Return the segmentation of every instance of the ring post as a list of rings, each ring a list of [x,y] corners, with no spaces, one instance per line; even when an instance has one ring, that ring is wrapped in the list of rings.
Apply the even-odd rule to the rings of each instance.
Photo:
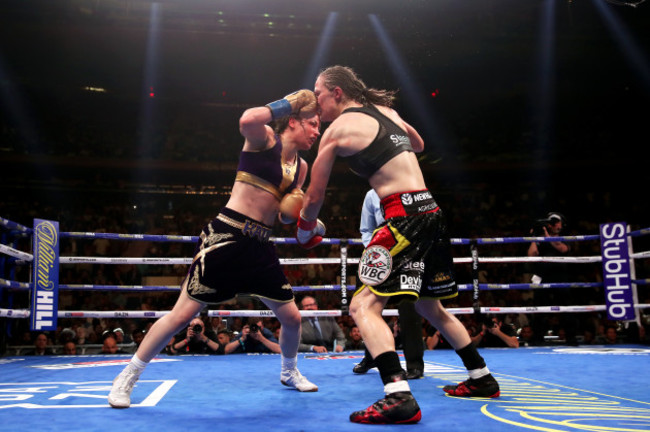
[[[628,228],[626,222],[608,223],[600,225],[603,280],[605,289],[608,320],[616,321],[634,321],[637,315],[631,280],[631,269],[630,265]]]
[[[340,243],[341,269],[340,283],[341,289],[341,309],[342,315],[348,315],[349,311],[349,306],[347,294],[347,264],[348,244],[347,240],[341,240]]]
[[[30,331],[57,330],[58,300],[59,260],[59,226],[58,222],[39,219],[34,219],[33,247],[34,253],[34,260],[32,267],[33,287],[31,297]]]
[[[472,271],[473,301],[473,307],[476,318],[478,319],[480,315],[479,290],[479,278],[478,265],[479,263],[477,245],[477,239],[470,239],[470,246],[472,262]]]

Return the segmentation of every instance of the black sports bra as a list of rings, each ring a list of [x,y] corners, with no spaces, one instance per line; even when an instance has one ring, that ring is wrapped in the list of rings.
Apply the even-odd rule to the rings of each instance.
[[[343,158],[347,160],[350,168],[354,173],[364,178],[369,178],[380,168],[390,160],[399,154],[405,151],[414,152],[408,135],[390,119],[379,111],[373,104],[369,106],[350,108],[343,111],[343,113],[352,112],[358,112],[366,114],[377,120],[379,124],[379,130],[376,137],[367,147],[352,155]]]

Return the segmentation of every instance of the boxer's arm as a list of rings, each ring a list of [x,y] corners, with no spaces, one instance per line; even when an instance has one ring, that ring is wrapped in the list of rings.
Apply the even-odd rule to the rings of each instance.
[[[424,142],[422,138],[416,130],[408,123],[404,122],[405,127],[411,143],[413,150],[417,153],[424,151]]]
[[[326,230],[325,226],[317,217],[324,201],[325,191],[334,162],[336,158],[335,145],[330,141],[321,141],[318,154],[312,168],[311,179],[309,187],[303,201],[303,206],[298,219],[297,226],[296,237],[300,246],[309,249],[319,244],[322,240]],[[327,139],[327,131],[323,138]]]
[[[296,187],[302,189],[302,185],[303,186],[306,179],[307,173],[309,169],[308,164],[304,159],[300,158],[299,160],[300,166],[300,172]]]
[[[303,207],[301,213],[304,219],[313,221],[317,218],[324,201],[326,189],[336,157],[336,147],[333,141],[326,141],[328,137],[328,130],[321,141],[318,154],[313,164],[311,172],[311,180],[304,198]]]
[[[262,149],[266,147],[269,137],[273,135],[273,130],[267,124],[273,119],[270,110],[265,106],[247,109],[242,115],[239,122],[240,133],[246,138],[245,149]]]

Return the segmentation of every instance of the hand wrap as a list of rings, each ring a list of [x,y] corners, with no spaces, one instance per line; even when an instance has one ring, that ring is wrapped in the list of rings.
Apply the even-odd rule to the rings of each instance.
[[[310,221],[303,218],[302,213],[298,220],[297,227],[296,238],[300,246],[306,249],[310,249],[321,243],[326,230],[325,225],[318,219]]]

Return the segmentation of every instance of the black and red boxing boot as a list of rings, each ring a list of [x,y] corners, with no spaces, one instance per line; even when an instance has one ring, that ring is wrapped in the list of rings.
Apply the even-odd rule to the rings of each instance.
[[[465,397],[495,398],[500,396],[500,389],[498,383],[491,374],[475,379],[470,378],[456,385],[448,385],[443,387],[443,391],[452,396]]]
[[[421,416],[421,411],[415,399],[410,392],[398,392],[387,395],[385,398],[379,400],[369,407],[364,410],[353,412],[350,416],[350,421],[356,423],[379,424],[408,424],[420,422]]]

